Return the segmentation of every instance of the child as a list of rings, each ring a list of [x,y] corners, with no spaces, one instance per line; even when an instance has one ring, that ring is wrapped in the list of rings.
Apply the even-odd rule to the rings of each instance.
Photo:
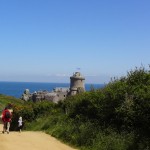
[[[23,124],[21,123],[23,123],[22,118],[20,115],[18,122],[19,133],[20,132],[21,132]]]

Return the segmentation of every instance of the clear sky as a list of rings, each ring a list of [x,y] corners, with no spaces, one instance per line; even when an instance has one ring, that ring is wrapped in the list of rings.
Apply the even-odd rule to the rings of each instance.
[[[0,0],[0,81],[51,82],[69,82],[69,77],[76,71],[80,71],[86,79],[85,83],[105,83],[109,82],[111,77],[118,77],[126,75],[127,71],[141,66],[141,64],[147,68],[150,63],[150,0]]]

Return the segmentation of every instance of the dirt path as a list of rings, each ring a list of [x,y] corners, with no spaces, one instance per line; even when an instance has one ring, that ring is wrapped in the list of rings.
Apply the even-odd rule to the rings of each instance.
[[[42,132],[29,132],[23,131],[22,133],[16,132],[10,132],[9,134],[5,133],[5,134],[0,133],[0,150],[76,150],[60,142],[54,138]],[[2,125],[0,125],[0,132],[2,129]]]

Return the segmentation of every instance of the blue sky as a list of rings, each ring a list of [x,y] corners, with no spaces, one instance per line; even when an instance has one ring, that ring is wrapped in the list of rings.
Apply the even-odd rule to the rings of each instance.
[[[105,83],[109,82],[111,77],[118,77],[126,75],[127,71],[141,66],[141,64],[147,68],[150,63],[150,0],[66,0],[0,0],[0,77],[0,81],[51,82],[69,82],[69,78],[79,67],[81,73],[86,77],[86,83]]]

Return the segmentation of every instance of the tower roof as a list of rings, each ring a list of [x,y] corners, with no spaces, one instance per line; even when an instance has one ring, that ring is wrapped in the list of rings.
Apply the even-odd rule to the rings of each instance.
[[[69,78],[72,79],[80,79],[85,80],[85,79],[81,74],[80,72],[76,72],[73,74],[74,75]]]

